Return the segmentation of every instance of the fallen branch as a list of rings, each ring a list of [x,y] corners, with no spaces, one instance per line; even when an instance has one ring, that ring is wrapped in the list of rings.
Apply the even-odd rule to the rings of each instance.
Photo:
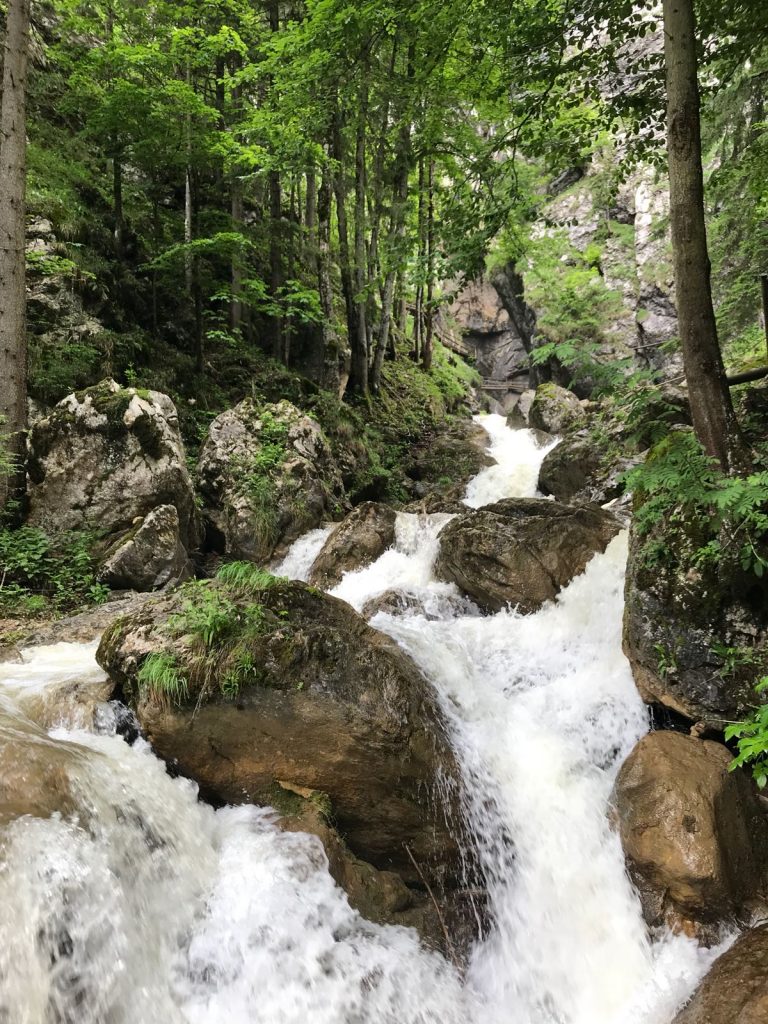
[[[452,942],[442,913],[433,891],[425,877],[408,844],[404,844],[404,848],[422,881],[433,904],[442,930],[445,938],[446,948],[449,958],[457,971],[461,971],[461,965]]]

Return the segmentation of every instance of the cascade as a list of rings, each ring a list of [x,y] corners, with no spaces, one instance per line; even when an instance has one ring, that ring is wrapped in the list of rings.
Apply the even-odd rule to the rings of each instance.
[[[380,612],[371,623],[405,647],[437,689],[467,782],[469,816],[488,880],[492,928],[473,951],[464,977],[407,929],[374,925],[360,918],[331,878],[319,839],[279,831],[274,811],[250,807],[213,809],[200,801],[194,783],[171,777],[142,739],[130,747],[116,735],[109,715],[100,716],[101,731],[87,730],[65,700],[54,730],[37,727],[41,702],[72,680],[99,683],[93,645],[59,645],[25,651],[22,664],[0,664],[0,742],[30,741],[71,762],[73,816],[23,817],[0,825],[0,1016],[2,1024],[536,1024],[667,1024],[715,956],[686,938],[663,935],[650,942],[606,811],[618,765],[650,725],[621,651],[622,584],[627,538],[619,535],[554,602],[528,617],[509,610],[485,617],[432,572],[447,515],[399,515],[395,546],[371,566],[345,576],[333,593],[358,608],[393,587],[414,595],[414,606],[398,615]],[[531,432],[508,430],[503,417],[482,417],[496,463],[471,481],[464,502],[474,508],[508,496],[533,496],[545,451]],[[296,542],[279,569],[303,579],[329,533],[318,530]]]

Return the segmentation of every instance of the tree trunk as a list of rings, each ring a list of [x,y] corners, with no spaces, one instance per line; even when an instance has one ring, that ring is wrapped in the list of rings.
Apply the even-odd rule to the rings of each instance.
[[[242,287],[243,282],[242,251],[238,249],[233,253],[231,266],[230,326],[233,332],[240,331],[243,319]],[[231,187],[231,210],[232,226],[234,231],[242,234],[244,227],[244,201],[242,181],[235,170],[232,178]]]
[[[340,387],[339,372],[339,341],[335,326],[331,269],[330,226],[331,217],[332,189],[331,170],[325,167],[317,202],[317,256],[318,286],[322,315],[322,351],[320,361],[320,382],[323,387],[338,392]]]
[[[743,448],[731,400],[719,345],[711,291],[710,266],[706,236],[701,146],[700,99],[697,75],[697,51],[693,0],[663,0],[667,91],[667,135],[669,166],[671,226],[680,338],[694,428],[697,436],[707,454],[717,460],[725,473],[739,465]]]
[[[357,320],[354,299],[354,290],[349,241],[349,235],[346,204],[346,157],[340,110],[337,109],[334,115],[332,129],[332,154],[337,166],[334,182],[334,188],[336,199],[340,272],[345,306],[349,346],[352,350],[349,388],[364,395],[368,395],[368,372],[367,353],[355,345]]]
[[[389,343],[398,266],[401,259],[402,242],[405,235],[411,150],[411,126],[404,109],[401,113],[402,121],[397,148],[387,253],[389,262],[382,295],[382,307],[372,372],[372,387],[375,392],[379,389],[383,364]],[[415,47],[411,45],[408,55],[408,79],[412,79],[414,72]]]
[[[30,0],[9,0],[6,19],[6,36],[4,48],[2,104],[0,111],[0,511],[8,513],[12,502],[22,498],[25,490],[25,438],[27,422],[27,366],[25,266],[26,94],[30,20]]]
[[[425,371],[429,371],[432,367],[434,327],[434,297],[435,275],[435,227],[434,204],[434,173],[435,169],[434,160],[429,163],[427,186],[428,190],[427,203],[427,237],[426,241],[427,257],[426,321],[423,348],[423,359],[422,364]]]
[[[366,82],[361,89],[356,140],[355,174],[355,333],[350,342],[355,368],[355,381],[364,380],[363,390],[367,390],[368,351],[367,300],[366,290],[368,263],[366,236],[367,219],[366,214],[366,134],[368,107],[368,90]]]

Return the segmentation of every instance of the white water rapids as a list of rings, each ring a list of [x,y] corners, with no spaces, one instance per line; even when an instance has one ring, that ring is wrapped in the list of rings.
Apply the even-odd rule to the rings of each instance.
[[[621,651],[622,581],[627,542],[620,536],[550,605],[530,617],[507,610],[486,618],[431,574],[441,530],[450,517],[399,515],[396,545],[369,568],[346,576],[334,593],[358,607],[393,587],[407,591],[418,604],[402,615],[379,614],[372,623],[406,647],[436,688],[450,721],[472,804],[468,809],[488,876],[493,928],[473,953],[464,979],[406,929],[364,923],[332,880],[318,839],[279,831],[271,811],[247,807],[215,811],[198,801],[193,783],[171,778],[146,745],[75,728],[69,719],[47,736],[26,718],[31,698],[71,677],[97,679],[92,646],[63,645],[26,651],[23,664],[0,665],[0,744],[22,737],[76,761],[75,790],[78,817],[18,818],[0,830],[0,1024],[668,1024],[713,957],[688,940],[665,935],[649,942],[606,811],[614,773],[649,722]],[[465,502],[475,508],[506,496],[533,495],[544,451],[528,431],[510,431],[500,416],[483,418],[497,464],[471,482]],[[296,544],[280,569],[298,578],[306,574],[329,531],[316,531]]]

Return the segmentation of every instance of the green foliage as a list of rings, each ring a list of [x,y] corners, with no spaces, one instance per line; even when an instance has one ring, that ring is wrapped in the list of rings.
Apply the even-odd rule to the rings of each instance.
[[[224,564],[219,570],[216,577],[228,590],[240,594],[251,594],[265,591],[273,587],[280,582],[280,578],[273,576],[270,572],[251,562],[232,562]]]
[[[97,581],[96,566],[92,551],[94,539],[92,534],[74,532],[52,535],[33,527],[23,527],[17,530],[0,529],[0,609],[10,614],[39,614],[43,612],[53,613],[69,610],[83,605],[103,603],[109,590]]]
[[[692,564],[716,564],[717,559],[735,554],[742,569],[762,578],[768,564],[765,542],[768,537],[768,472],[757,472],[746,477],[724,476],[704,453],[691,431],[674,431],[656,446],[644,464],[626,474],[626,485],[636,492],[635,527],[641,536],[648,536],[657,524],[665,523],[667,535],[682,529],[699,537],[697,548],[692,554]],[[645,549],[646,559],[662,562],[669,553],[669,546],[663,541],[654,541]]]
[[[752,770],[753,776],[759,788],[764,789],[768,781],[768,703],[762,703],[748,720],[727,725],[725,732],[726,741],[737,740],[738,755],[730,765],[731,770],[749,766]],[[763,677],[756,687],[757,692],[762,696],[768,693],[768,677]]]
[[[188,695],[188,684],[177,658],[172,654],[165,652],[153,652],[145,660],[140,667],[137,678],[140,690],[162,701],[180,705]]]
[[[238,610],[235,604],[225,593],[210,588],[206,581],[197,581],[184,585],[183,592],[186,597],[181,612],[169,618],[168,627],[171,633],[178,637],[190,637],[209,650],[219,644],[236,628],[238,619]]]

